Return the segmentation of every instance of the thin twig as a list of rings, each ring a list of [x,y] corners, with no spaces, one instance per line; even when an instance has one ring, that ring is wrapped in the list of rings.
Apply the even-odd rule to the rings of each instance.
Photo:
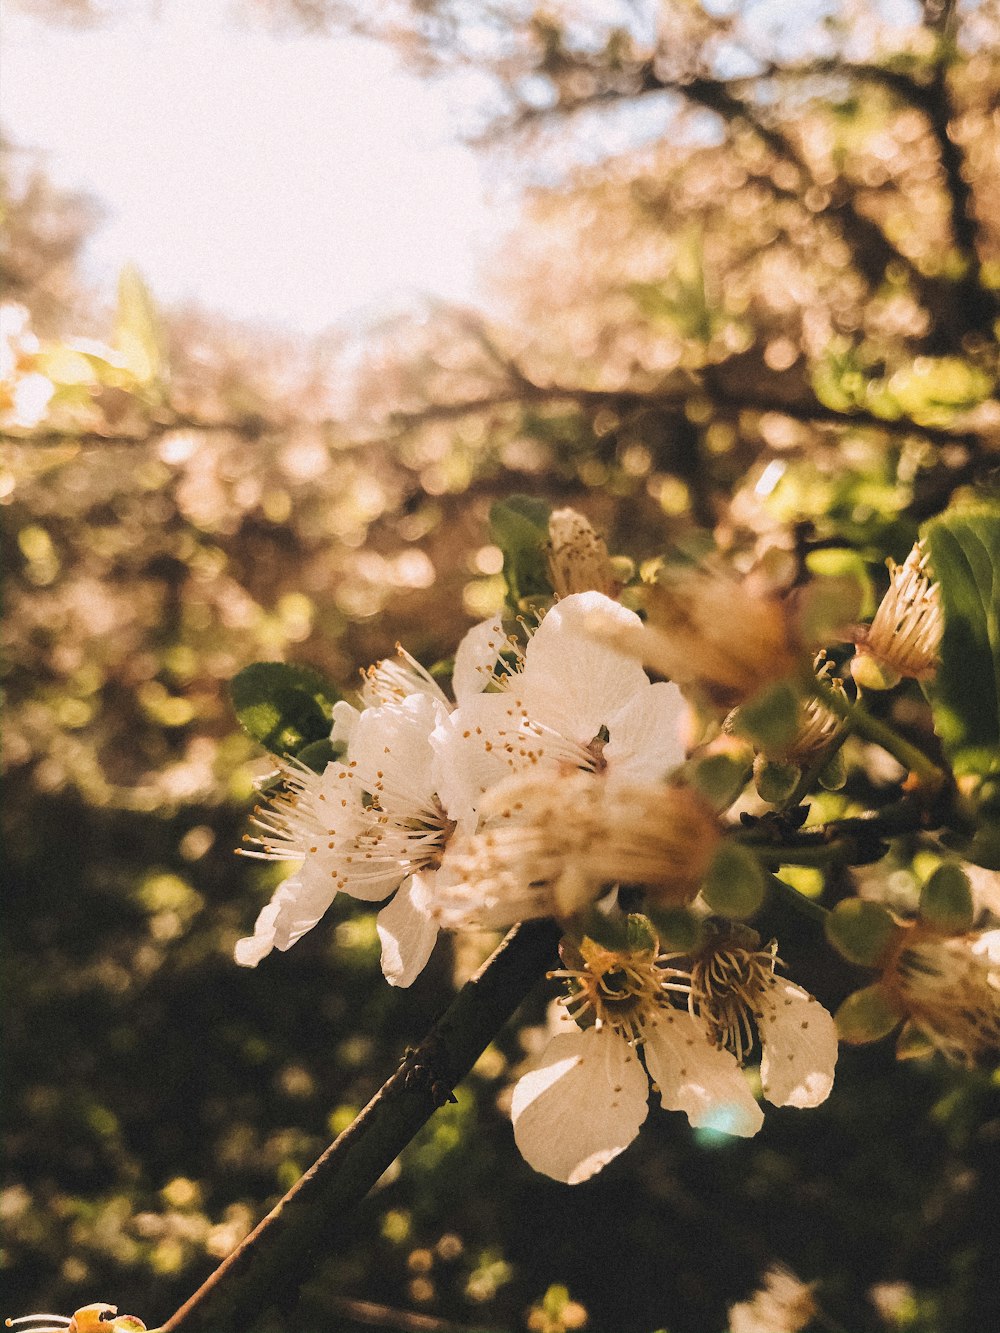
[[[553,961],[560,930],[552,921],[535,921],[516,926],[476,975],[464,986],[418,1048],[414,1050],[358,1116],[253,1231],[157,1333],[247,1333],[268,1310],[293,1310],[303,1283],[353,1227],[352,1211],[452,1091]]]

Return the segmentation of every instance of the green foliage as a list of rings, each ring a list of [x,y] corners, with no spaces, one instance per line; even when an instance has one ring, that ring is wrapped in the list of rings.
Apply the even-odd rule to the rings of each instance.
[[[504,553],[503,569],[509,605],[518,610],[523,601],[532,597],[551,595],[552,590],[547,570],[544,547],[548,539],[548,522],[550,507],[544,500],[526,495],[515,495],[494,504],[490,512],[490,523],[494,541]]]
[[[309,754],[302,760],[311,766],[318,762],[326,763],[326,751],[314,748],[329,740],[333,704],[340,698],[337,691],[316,673],[304,667],[278,662],[260,662],[245,668],[232,679],[230,690],[233,706],[240,724],[251,737],[276,755],[295,755],[308,748]]]
[[[114,334],[116,347],[124,360],[125,366],[139,387],[155,390],[166,375],[167,364],[162,326],[151,295],[138,270],[133,265],[127,265],[120,274]]]
[[[984,774],[1000,770],[1000,505],[995,503],[957,506],[928,523],[922,531],[940,593],[944,619],[939,666],[931,692],[936,729],[958,773]]]

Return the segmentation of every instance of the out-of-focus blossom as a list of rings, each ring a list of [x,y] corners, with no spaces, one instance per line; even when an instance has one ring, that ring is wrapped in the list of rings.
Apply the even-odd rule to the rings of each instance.
[[[892,952],[879,984],[887,1003],[905,1020],[899,1043],[899,1053],[917,1055],[928,1049],[937,1050],[953,1063],[971,1066],[1000,1055],[1000,929],[948,936],[919,923],[906,929]]]
[[[606,542],[583,515],[570,507],[552,511],[549,520],[549,540],[546,550],[548,569],[554,592],[560,598],[587,591],[595,591],[612,598],[620,586],[608,553]]]
[[[29,429],[39,424],[44,418],[55,389],[54,383],[37,369],[37,359],[41,349],[39,340],[30,327],[30,313],[24,306],[14,303],[0,304],[0,425]]]
[[[742,577],[722,566],[701,566],[659,571],[656,582],[643,589],[642,600],[647,622],[616,622],[595,607],[587,627],[600,641],[632,656],[672,681],[696,687],[720,705],[731,707],[797,670],[801,657],[789,602],[764,580],[753,575]]]
[[[539,773],[533,770],[513,776],[490,789],[480,805],[481,829],[471,836],[452,840],[435,885],[434,910],[444,926],[463,928],[499,927],[532,917],[570,918],[615,884],[644,885],[650,900],[661,905],[681,905],[694,899],[722,832],[711,809],[690,789],[675,785],[607,782],[602,775],[580,770]]]
[[[807,1327],[817,1313],[813,1284],[804,1283],[784,1265],[777,1265],[764,1272],[762,1286],[746,1301],[740,1302],[729,1308],[729,1333],[798,1333]]]
[[[888,688],[904,677],[923,679],[930,677],[936,669],[943,626],[943,618],[937,586],[929,575],[927,557],[919,543],[913,547],[902,566],[889,559],[890,585],[870,625],[858,631],[855,641],[859,650],[851,664],[852,673],[859,683],[870,688]]]

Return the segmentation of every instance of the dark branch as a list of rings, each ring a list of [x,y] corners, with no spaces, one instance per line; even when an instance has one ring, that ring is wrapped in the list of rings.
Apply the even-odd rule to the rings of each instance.
[[[270,1308],[293,1309],[302,1285],[353,1226],[352,1211],[457,1085],[554,960],[559,931],[551,921],[525,923],[515,928],[477,974],[462,989],[426,1038],[351,1124],[192,1297],[163,1326],[161,1333],[246,1333]]]

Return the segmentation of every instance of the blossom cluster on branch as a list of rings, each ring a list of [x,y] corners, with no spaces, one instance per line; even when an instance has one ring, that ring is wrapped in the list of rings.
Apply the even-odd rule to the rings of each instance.
[[[429,960],[439,931],[499,929],[529,918],[555,918],[563,929],[560,1016],[547,1047],[514,1087],[511,1110],[516,1142],[533,1167],[568,1184],[585,1180],[629,1146],[647,1115],[650,1084],[665,1109],[684,1111],[692,1126],[749,1137],[764,1123],[757,1095],[778,1106],[815,1107],[831,1093],[840,1040],[871,1041],[900,1023],[954,1060],[972,1061],[1000,1048],[1000,932],[972,931],[974,913],[964,873],[951,861],[929,884],[918,923],[851,896],[829,908],[783,885],[794,907],[824,917],[828,942],[846,959],[880,972],[872,985],[847,997],[836,1018],[783,968],[778,937],[765,940],[750,924],[773,892],[771,868],[840,858],[847,866],[880,860],[894,829],[877,809],[863,820],[815,828],[803,799],[814,789],[844,785],[839,753],[851,733],[875,741],[911,770],[896,816],[913,832],[962,822],[956,778],[858,705],[859,691],[934,675],[945,616],[923,547],[891,572],[891,584],[869,627],[856,625],[856,592],[843,577],[781,585],[710,559],[677,567],[662,564],[637,583],[581,515],[515,498],[494,520],[505,554],[509,606],[469,630],[441,672],[430,673],[404,650],[366,670],[357,704],[339,698],[330,707],[329,734],[280,760],[277,787],[255,814],[244,854],[298,863],[236,947],[236,962],[255,967],[273,949],[286,950],[320,921],[338,892],[377,905],[382,968],[390,984],[408,987]]]

